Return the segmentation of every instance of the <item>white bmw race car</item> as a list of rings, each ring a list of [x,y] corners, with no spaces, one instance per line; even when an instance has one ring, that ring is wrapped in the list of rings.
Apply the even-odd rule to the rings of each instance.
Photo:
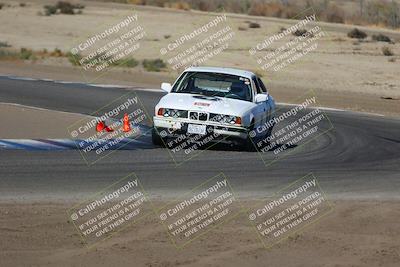
[[[170,138],[175,138],[181,135],[205,135],[211,132],[219,136],[218,140],[244,146],[246,148],[250,148],[251,144],[249,132],[254,134],[250,137],[255,138],[254,133],[265,136],[271,134],[272,127],[267,131],[251,131],[264,126],[272,119],[275,108],[275,102],[267,90],[261,79],[252,72],[230,68],[208,67],[192,67],[185,70],[173,84],[162,83],[161,88],[168,93],[163,96],[155,108],[154,125],[152,133],[152,140],[155,145],[162,145]]]

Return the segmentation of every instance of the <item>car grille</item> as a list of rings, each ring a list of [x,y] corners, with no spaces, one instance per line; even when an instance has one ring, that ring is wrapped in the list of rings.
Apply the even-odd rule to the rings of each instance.
[[[189,112],[189,119],[194,120],[203,121],[207,121],[208,119],[208,113],[202,112],[198,112],[193,111]]]
[[[209,118],[210,121],[216,122],[220,122],[222,119],[224,115],[220,114],[210,113]]]

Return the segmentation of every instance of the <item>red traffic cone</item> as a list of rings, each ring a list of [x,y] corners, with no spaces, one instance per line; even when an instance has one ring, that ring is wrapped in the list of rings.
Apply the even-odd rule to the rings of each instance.
[[[114,131],[113,129],[106,125],[104,121],[101,121],[97,123],[96,128],[96,132],[101,132],[105,130],[108,132],[110,132]]]
[[[124,114],[123,123],[123,130],[124,132],[128,132],[131,131],[130,123],[129,122],[129,118],[127,113]]]
[[[97,123],[96,128],[96,132],[101,132],[105,129],[106,125],[105,125],[104,121],[101,121]]]
[[[113,132],[114,130],[108,126],[106,126],[105,129],[107,132]]]

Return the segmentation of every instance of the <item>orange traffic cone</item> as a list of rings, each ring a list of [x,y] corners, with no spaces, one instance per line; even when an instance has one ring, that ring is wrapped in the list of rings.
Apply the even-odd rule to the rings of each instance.
[[[114,130],[108,126],[106,126],[105,129],[107,132],[113,132]]]
[[[123,123],[123,130],[124,132],[128,132],[131,131],[130,123],[129,122],[129,118],[127,113],[124,114]]]
[[[96,132],[102,132],[105,128],[106,127],[104,121],[101,121],[97,123],[96,128]]]
[[[101,132],[105,130],[108,132],[110,132],[114,131],[113,129],[106,125],[104,121],[101,121],[97,123],[96,128],[96,132]]]

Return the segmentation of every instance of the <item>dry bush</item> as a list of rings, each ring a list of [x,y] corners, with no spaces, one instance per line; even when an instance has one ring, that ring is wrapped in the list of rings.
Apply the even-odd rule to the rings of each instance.
[[[0,41],[0,48],[3,47],[11,47],[11,45],[10,45],[6,42]]]
[[[142,63],[143,67],[148,71],[155,72],[159,72],[167,67],[166,63],[161,59],[155,59],[151,60],[145,59]]]
[[[127,0],[125,1],[129,4],[142,5],[146,5],[146,0]]]
[[[385,46],[386,47],[382,47],[382,52],[384,56],[393,56],[394,54],[390,48]]]
[[[253,22],[249,22],[249,28],[260,28],[261,27],[259,23]]]
[[[195,9],[198,9],[202,11],[209,11],[214,10],[212,9],[216,7],[212,4],[212,2],[205,0],[200,0],[196,6],[198,7]]]
[[[304,36],[307,32],[307,30],[303,29],[298,29],[292,33],[294,36]]]
[[[280,3],[267,3],[260,1],[252,1],[249,8],[248,13],[249,15],[262,16],[276,17],[281,18],[292,18],[302,11],[297,7],[298,6],[292,4],[290,5],[284,5]]]
[[[394,1],[389,2],[374,0],[368,2],[365,9],[365,13],[364,17],[366,21],[370,24],[374,24],[378,25],[382,24],[394,28],[400,27],[400,8],[398,3]]]
[[[165,3],[164,6],[167,7],[176,9],[185,10],[189,10],[191,9],[189,4],[185,2],[181,1],[179,1],[177,2]]]
[[[392,41],[389,37],[383,34],[379,34],[377,35],[372,35],[372,39],[376,41],[386,42],[391,43]]]
[[[328,9],[324,10],[321,15],[322,20],[329,22],[338,23],[344,23],[345,21],[345,14],[343,10],[336,5],[334,4],[328,7]]]
[[[45,15],[48,16],[55,14],[67,14],[69,15],[80,14],[83,12],[81,11],[84,7],[84,6],[80,4],[72,4],[68,2],[64,1],[59,1],[54,5],[45,5],[44,7],[45,11]]]
[[[140,5],[147,5],[163,7],[170,7],[187,10],[191,9],[209,12],[216,12],[221,11],[261,16],[265,16],[283,18],[291,18],[302,19],[303,10],[312,9],[316,14],[319,20],[336,23],[343,23],[367,25],[374,24],[396,28],[400,27],[400,8],[398,2],[390,0],[357,0],[352,2],[354,9],[344,9],[348,5],[347,1],[337,1],[336,4],[329,0],[305,0],[301,1],[277,0],[103,0],[105,1],[122,2]],[[362,8],[359,8],[359,1],[364,1]]]
[[[349,32],[348,32],[347,36],[351,38],[361,39],[365,39],[367,36],[367,34],[366,33],[362,31],[357,28],[354,28],[354,29]]]

